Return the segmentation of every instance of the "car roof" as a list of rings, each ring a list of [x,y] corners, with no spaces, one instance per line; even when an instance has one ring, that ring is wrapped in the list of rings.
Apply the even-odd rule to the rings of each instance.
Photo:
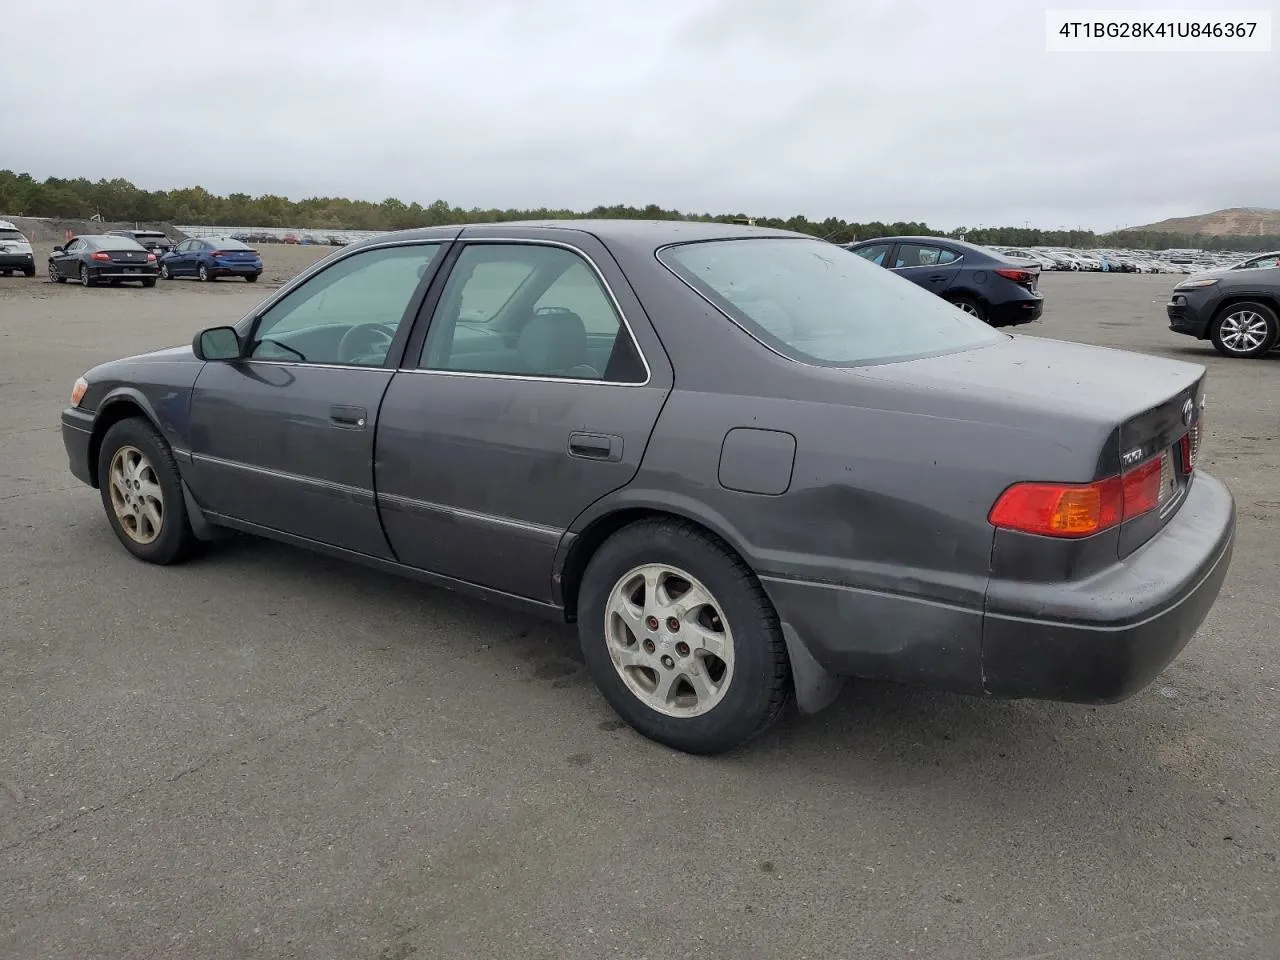
[[[627,247],[637,252],[650,253],[669,244],[720,239],[781,238],[820,239],[807,234],[787,230],[703,221],[607,219],[536,220],[504,221],[422,228],[378,234],[350,245],[348,249],[401,240],[430,239],[446,236],[495,238],[503,228],[525,232],[532,230],[545,231],[552,240],[557,232],[589,234],[614,247]]]
[[[5,220],[0,220],[0,229],[6,229],[17,230],[19,229],[16,225],[9,221]]]

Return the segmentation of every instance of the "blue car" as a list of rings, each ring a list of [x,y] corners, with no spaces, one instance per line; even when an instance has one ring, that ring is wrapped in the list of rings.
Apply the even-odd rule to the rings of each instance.
[[[160,276],[164,279],[183,277],[194,277],[207,282],[230,276],[241,277],[248,282],[256,282],[263,270],[263,262],[257,251],[240,241],[227,237],[190,238],[181,242],[170,252],[160,258]]]
[[[1041,267],[1038,262],[1006,256],[989,249],[961,241],[927,236],[905,236],[880,238],[842,245],[860,256],[888,269],[947,300],[962,310],[996,327],[1019,325],[1040,319],[1043,309],[1043,296],[1037,288]]]

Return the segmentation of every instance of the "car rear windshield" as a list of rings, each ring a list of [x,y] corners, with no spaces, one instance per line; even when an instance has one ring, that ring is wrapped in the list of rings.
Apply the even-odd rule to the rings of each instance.
[[[659,260],[734,321],[776,351],[794,360],[822,365],[854,366],[905,360],[975,348],[1001,341],[1005,336],[933,294],[842,247],[819,240],[780,238],[752,238],[695,242],[667,247],[659,252]]]
[[[134,232],[132,236],[140,242],[153,241],[168,241],[167,235],[159,232]]]
[[[102,250],[136,250],[141,249],[140,243],[129,237],[107,235],[96,238],[92,243],[94,248]]]
[[[233,239],[232,238],[211,238],[207,241],[218,249],[225,250],[249,250],[253,248],[240,241]]]
[[[25,239],[24,235],[19,231],[15,229],[4,228],[0,228],[0,240],[15,240],[24,241]]]

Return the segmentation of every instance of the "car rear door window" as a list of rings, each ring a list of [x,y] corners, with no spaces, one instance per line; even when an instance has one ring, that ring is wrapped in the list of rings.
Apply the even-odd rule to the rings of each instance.
[[[441,246],[438,242],[367,249],[341,259],[310,278],[267,309],[255,331],[250,356],[255,359],[361,366],[382,366],[410,303]]]
[[[887,244],[875,244],[854,249],[852,252],[875,264],[883,266],[885,257],[893,244],[885,243]]]
[[[643,383],[645,376],[638,352],[612,299],[593,267],[577,252],[550,244],[472,243],[463,249],[447,280],[420,357],[420,368],[450,372]]]
[[[895,257],[894,268],[903,268],[925,266],[934,266],[951,262],[957,258],[950,252],[936,246],[908,243],[900,243]]]

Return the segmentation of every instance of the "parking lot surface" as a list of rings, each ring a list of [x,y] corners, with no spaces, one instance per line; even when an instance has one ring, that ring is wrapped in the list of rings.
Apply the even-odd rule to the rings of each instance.
[[[1195,360],[1210,367],[1204,469],[1226,481],[1238,500],[1240,541],[1221,597],[1196,639],[1147,691],[1108,708],[986,700],[857,682],[824,714],[788,718],[744,751],[714,760],[681,755],[644,740],[619,723],[585,676],[572,630],[265,541],[238,539],[183,567],[161,569],[133,561],[111,535],[96,493],[69,476],[56,422],[76,376],[105,359],[189,341],[199,327],[237,320],[270,290],[237,282],[92,289],[0,278],[0,599],[0,956],[15,960],[141,958],[681,958],[1269,958],[1280,956],[1280,590],[1280,358],[1233,362],[1166,330],[1162,306],[1175,277],[1046,274],[1046,317],[1027,332]],[[325,250],[265,250],[267,279],[284,277]]]

